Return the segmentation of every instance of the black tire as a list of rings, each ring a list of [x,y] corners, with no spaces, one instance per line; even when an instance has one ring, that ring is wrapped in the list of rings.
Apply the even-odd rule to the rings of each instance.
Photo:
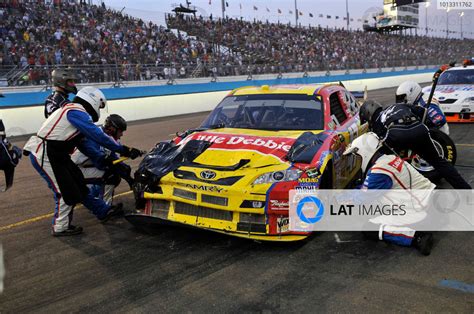
[[[441,150],[440,152],[443,157],[454,165],[457,159],[457,152],[455,144],[451,138],[446,134],[439,130],[435,129],[431,129],[430,132],[431,137],[437,148]],[[416,166],[418,165],[412,161],[412,165],[423,175],[431,181],[435,183],[439,182],[442,177],[440,175],[435,169],[425,170],[427,167]]]
[[[319,189],[333,189],[333,167],[332,160],[330,160],[327,165],[321,177],[320,182]]]

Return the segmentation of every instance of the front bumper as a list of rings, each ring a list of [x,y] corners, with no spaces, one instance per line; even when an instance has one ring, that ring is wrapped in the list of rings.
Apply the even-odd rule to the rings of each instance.
[[[266,214],[263,208],[259,209],[252,209],[252,211],[238,209],[234,211],[226,209],[226,210],[200,205],[195,205],[183,202],[179,200],[168,200],[162,199],[163,195],[151,193],[145,193],[146,203],[145,209],[139,212],[127,215],[127,220],[137,225],[141,221],[154,222],[158,225],[162,223],[167,223],[180,224],[248,239],[263,241],[289,242],[302,240],[308,237],[311,233],[297,232],[288,232],[288,215],[276,217]],[[277,232],[269,232],[276,227],[271,228],[270,224],[277,225]]]
[[[472,112],[466,112],[462,113],[445,113],[446,119],[448,123],[473,123],[474,121],[474,113]]]

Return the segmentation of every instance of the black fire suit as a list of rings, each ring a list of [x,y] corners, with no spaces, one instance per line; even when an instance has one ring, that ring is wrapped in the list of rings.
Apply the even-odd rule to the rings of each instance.
[[[71,101],[68,98],[68,94],[64,93],[60,91],[52,91],[54,92],[50,94],[45,101],[44,114],[45,118],[47,118],[56,110],[62,107]]]
[[[396,151],[406,149],[410,149],[420,156],[434,167],[440,174],[443,177],[456,189],[471,189],[471,187],[461,176],[452,164],[440,156],[431,138],[428,127],[421,122],[422,118],[422,111],[415,110],[412,106],[405,104],[395,104],[386,108],[375,114],[376,118],[371,124],[372,129],[379,137],[385,141],[385,144]]]

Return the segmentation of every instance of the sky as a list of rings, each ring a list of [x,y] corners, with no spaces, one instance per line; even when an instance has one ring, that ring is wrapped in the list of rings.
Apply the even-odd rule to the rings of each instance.
[[[427,35],[445,38],[447,24],[450,31],[455,31],[455,34],[448,34],[452,38],[461,38],[461,20],[464,38],[474,38],[474,10],[466,10],[463,17],[460,17],[461,10],[452,10],[448,13],[444,10],[438,9],[436,1],[432,0],[430,6],[425,9],[425,3],[420,3],[420,22],[418,32],[425,35],[426,22],[431,30]],[[232,18],[238,18],[242,17],[246,20],[256,20],[287,23],[295,24],[295,0],[225,0],[229,4],[226,8],[226,15]],[[299,16],[299,22],[303,25],[338,27],[345,27],[347,22],[343,20],[346,10],[346,0],[296,0],[298,10],[303,12],[303,16]],[[104,0],[106,6],[121,10],[130,15],[164,25],[164,13],[170,13],[172,8],[181,3],[185,5],[186,0],[135,0],[131,1],[117,0]],[[350,17],[355,19],[349,26],[353,29],[361,29],[362,23],[356,20],[362,18],[367,12],[383,8],[383,0],[347,0]],[[190,0],[192,5],[198,10],[198,15],[220,17],[222,16],[221,0]],[[92,0],[97,5],[102,0]],[[324,14],[323,18],[319,18],[319,14]],[[331,15],[332,19],[327,19],[327,15]],[[280,15],[277,11],[279,8],[282,12]],[[310,17],[308,13],[312,13],[314,17]],[[340,16],[337,21],[334,16]],[[293,14],[288,13],[291,9]],[[254,11],[254,6],[258,9]]]

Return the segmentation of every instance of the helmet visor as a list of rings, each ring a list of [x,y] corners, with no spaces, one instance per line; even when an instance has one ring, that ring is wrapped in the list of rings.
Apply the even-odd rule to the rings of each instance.
[[[396,95],[396,103],[407,103],[407,96],[406,94],[402,94],[400,95]]]

